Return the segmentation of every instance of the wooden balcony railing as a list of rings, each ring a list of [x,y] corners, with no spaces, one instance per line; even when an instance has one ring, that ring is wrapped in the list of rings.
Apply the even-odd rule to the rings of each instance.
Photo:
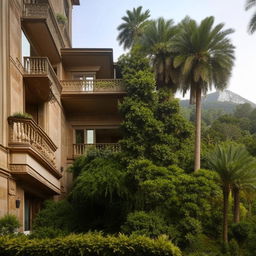
[[[55,152],[57,149],[56,145],[53,142],[49,137],[32,119],[26,118],[9,117],[8,120],[10,129],[9,138],[9,146],[13,148],[31,148],[39,155],[48,163],[56,169],[55,155],[54,151]]]
[[[61,84],[63,88],[63,93],[83,93],[102,92],[125,92],[125,90],[123,84],[122,79],[96,79],[94,80],[63,80],[62,79]]]
[[[73,154],[74,156],[78,156],[83,155],[87,153],[89,149],[95,148],[101,150],[109,150],[113,152],[119,152],[121,151],[121,147],[120,144],[116,143],[97,143],[95,144],[73,144]]]
[[[51,81],[56,87],[59,93],[60,94],[62,90],[62,87],[56,75],[55,71],[54,71],[48,58],[46,57],[24,57],[24,74],[28,76],[29,75],[34,77],[37,76],[43,75],[47,75]],[[54,90],[56,88],[51,88]]]
[[[50,0],[23,0],[23,18],[37,19],[46,20],[49,29],[51,34],[55,41],[58,50],[59,49],[65,47],[71,47],[71,44],[70,39],[67,33],[61,28],[60,27],[58,23],[54,12],[50,2],[48,1]]]

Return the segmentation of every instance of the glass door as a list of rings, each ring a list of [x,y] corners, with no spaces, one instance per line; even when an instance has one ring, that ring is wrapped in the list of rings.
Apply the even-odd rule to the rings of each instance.
[[[79,73],[77,74],[73,74],[73,79],[75,80],[79,80],[83,81],[83,85],[82,89],[83,91],[87,91],[90,92],[94,90],[94,86],[95,74]]]

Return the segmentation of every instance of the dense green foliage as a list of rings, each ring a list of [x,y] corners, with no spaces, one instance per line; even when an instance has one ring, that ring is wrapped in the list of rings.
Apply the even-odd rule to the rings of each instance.
[[[54,237],[62,235],[65,235],[71,231],[76,229],[75,218],[73,208],[69,202],[65,200],[55,202],[53,201],[46,201],[44,204],[44,208],[38,213],[36,218],[33,224],[33,236],[39,238]]]
[[[20,226],[20,224],[16,216],[8,214],[1,218],[0,219],[0,235],[6,235],[11,234],[17,231],[17,230]]]
[[[155,91],[155,80],[149,65],[148,60],[132,52],[130,55],[124,56],[120,59],[119,64],[121,68],[125,85],[127,89],[128,94],[120,106],[120,111],[123,116],[122,131],[123,129],[123,138],[121,141],[122,149],[128,160],[131,159],[140,159],[145,158],[151,160],[158,165],[167,166],[171,164],[178,164],[182,167],[187,168],[191,167],[192,155],[192,125],[180,114],[178,101],[174,98],[168,90],[161,90]]]
[[[168,239],[184,251],[184,255],[193,256],[232,256],[237,255],[244,250],[250,256],[255,248],[253,242],[256,232],[253,216],[256,212],[255,195],[254,188],[243,189],[242,178],[228,185],[243,191],[237,201],[243,223],[232,225],[232,208],[227,206],[226,224],[231,226],[229,246],[222,247],[220,240],[222,229],[223,186],[221,172],[200,169],[192,174],[193,164],[194,125],[190,122],[196,120],[193,110],[189,120],[183,117],[178,101],[169,90],[175,91],[180,84],[184,92],[192,88],[192,99],[198,87],[203,93],[214,83],[220,87],[224,86],[228,79],[233,61],[233,47],[226,37],[232,30],[223,30],[223,23],[213,27],[213,17],[207,18],[200,25],[188,18],[176,27],[171,20],[166,21],[162,18],[148,22],[149,11],[143,12],[141,7],[127,12],[127,17],[123,17],[124,23],[120,25],[120,42],[126,48],[132,48],[130,53],[121,57],[117,64],[118,71],[123,80],[127,94],[120,102],[119,107],[123,120],[121,125],[122,137],[120,142],[122,150],[119,154],[106,150],[92,150],[75,160],[70,169],[74,176],[74,183],[71,191],[65,201],[47,203],[35,221],[33,237],[61,237],[54,240],[56,248],[52,249],[52,244],[45,240],[24,240],[24,246],[35,243],[31,248],[45,249],[56,255],[65,255],[64,251],[69,247],[71,255],[85,251],[84,255],[97,253],[107,255],[152,254],[151,250],[138,248],[138,244],[159,243],[164,250]],[[221,111],[211,113],[204,119],[203,132],[202,157],[204,168],[214,167],[209,162],[209,153],[218,142],[233,140],[245,144],[249,152],[256,156],[256,145],[253,134],[256,130],[256,112],[247,106],[241,106],[236,109],[235,113],[223,116]],[[117,237],[104,237],[100,234],[62,238],[66,233],[81,233],[90,231],[98,231],[110,234],[125,233]],[[154,246],[154,254],[173,255],[165,251],[160,251]],[[14,241],[10,248],[20,248]],[[173,38],[176,51],[170,43]],[[138,237],[139,234],[150,238]],[[216,165],[219,159],[214,159]],[[247,166],[243,160],[242,165]],[[231,202],[231,197],[226,199]],[[206,33],[208,38],[204,40]]]
[[[115,236],[104,236],[99,233],[89,233],[85,235],[70,235],[62,238],[48,239],[30,239],[24,236],[18,237],[0,237],[0,250],[1,256],[11,256],[15,255],[20,256],[40,256],[44,255],[55,256],[90,256],[99,255],[110,256],[121,255],[130,256],[128,255],[137,256],[163,256],[161,255],[170,256],[181,256],[181,251],[163,236],[154,240],[141,236],[136,236],[130,237],[123,235]]]

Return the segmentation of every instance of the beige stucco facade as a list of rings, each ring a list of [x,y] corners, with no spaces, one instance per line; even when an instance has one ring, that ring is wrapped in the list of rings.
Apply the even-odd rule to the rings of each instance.
[[[13,214],[17,216],[21,224],[21,231],[30,230],[33,219],[41,207],[44,200],[64,197],[72,183],[72,175],[66,171],[77,155],[85,154],[91,147],[104,148],[108,147],[114,150],[119,150],[118,141],[120,137],[119,127],[121,119],[118,113],[118,103],[125,93],[121,80],[115,78],[112,49],[71,49],[72,11],[73,5],[79,5],[79,0],[0,0],[0,7],[0,218],[6,214]],[[27,117],[23,114],[28,113],[32,117]]]

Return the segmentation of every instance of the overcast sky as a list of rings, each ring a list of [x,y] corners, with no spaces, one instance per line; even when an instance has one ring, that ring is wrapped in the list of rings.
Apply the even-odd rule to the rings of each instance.
[[[152,19],[163,17],[166,19],[172,19],[177,23],[187,15],[196,20],[200,21],[208,16],[215,16],[215,20],[216,24],[221,22],[225,23],[225,28],[231,28],[235,29],[235,33],[231,36],[232,41],[236,48],[236,59],[232,77],[230,81],[228,89],[256,103],[256,33],[250,36],[247,32],[247,28],[249,20],[254,10],[245,12],[244,8],[245,0],[178,0],[168,0],[80,0],[80,6],[74,7],[73,12],[73,47],[86,48],[113,48],[115,61],[123,53],[123,49],[119,45],[116,39],[118,34],[116,27],[122,22],[121,17],[125,15],[126,11],[141,5],[144,9],[149,9],[151,14]]]

